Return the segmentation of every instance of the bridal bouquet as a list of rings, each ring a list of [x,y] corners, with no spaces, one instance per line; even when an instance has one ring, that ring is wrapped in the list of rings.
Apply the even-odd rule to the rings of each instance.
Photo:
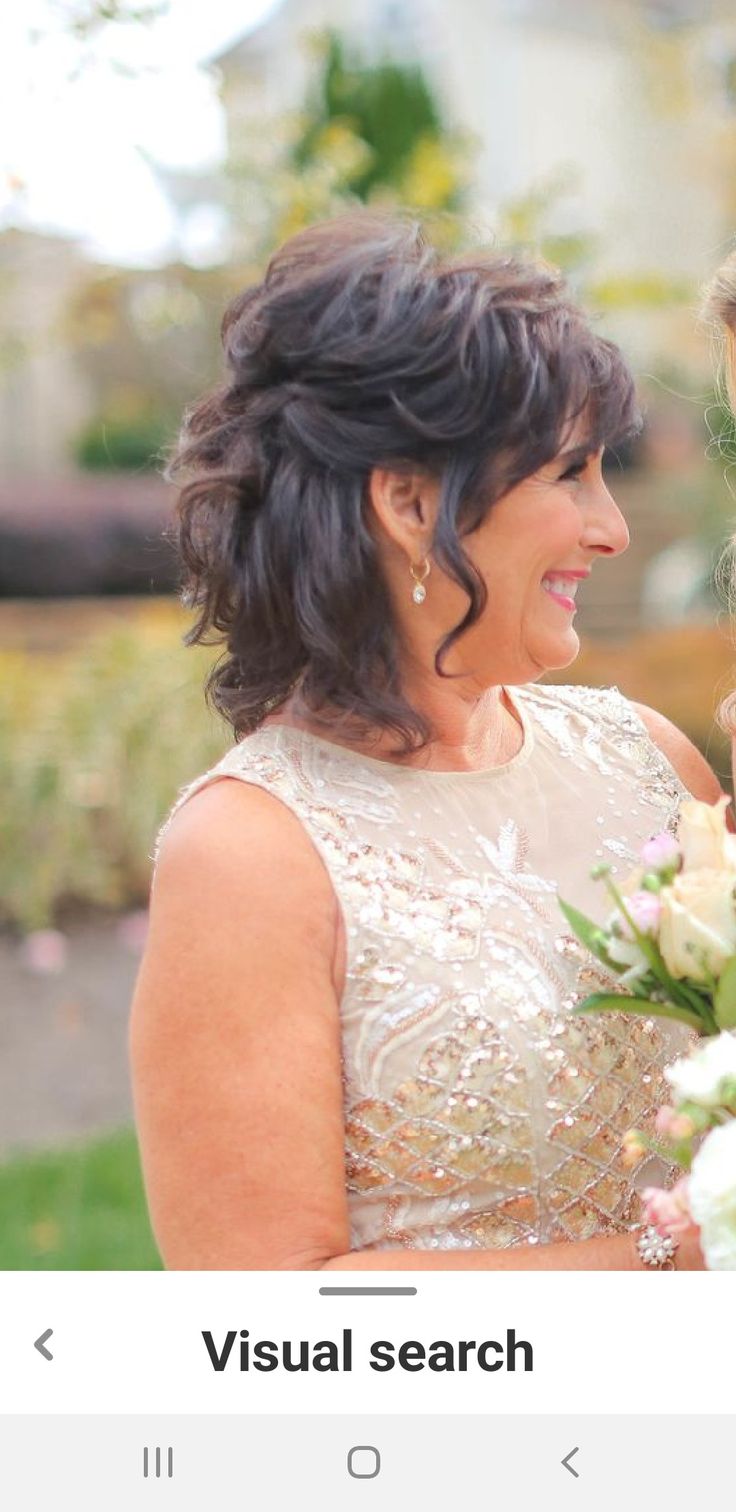
[[[709,1269],[736,1269],[736,1035],[725,1032],[709,1040],[693,1054],[678,1061],[664,1073],[674,1092],[673,1104],[661,1108],[657,1115],[655,1140],[634,1129],[626,1136],[624,1156],[635,1162],[650,1149],[686,1172],[671,1190],[650,1187],[643,1190],[644,1222],[655,1226],[660,1233],[675,1237],[693,1223],[699,1227],[701,1245]]]
[[[725,811],[729,801],[725,796],[714,806],[692,800],[681,804],[676,838],[667,833],[655,836],[643,846],[638,869],[619,887],[613,880],[610,867],[598,866],[591,875],[604,883],[613,906],[605,925],[598,925],[561,899],[559,904],[573,932],[617,980],[610,992],[595,992],[575,1008],[578,1013],[618,1011],[677,1020],[710,1040],[665,1072],[674,1092],[674,1102],[659,1111],[654,1141],[635,1129],[627,1135],[625,1155],[635,1161],[648,1149],[681,1166],[685,1174],[672,1191],[649,1188],[644,1191],[645,1219],[664,1233],[675,1234],[694,1222],[699,1226],[706,1263],[710,1269],[736,1269],[736,842],[726,828]]]

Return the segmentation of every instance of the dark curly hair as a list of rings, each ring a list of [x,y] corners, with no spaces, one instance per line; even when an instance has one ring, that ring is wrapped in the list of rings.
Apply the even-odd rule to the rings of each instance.
[[[468,612],[436,650],[436,672],[450,646],[483,613],[486,587],[460,544],[504,493],[556,455],[572,418],[584,414],[591,450],[623,439],[638,424],[632,378],[617,348],[594,334],[569,298],[557,272],[542,264],[497,252],[447,259],[429,244],[419,224],[399,218],[358,213],[305,230],[272,257],[262,282],[239,295],[226,311],[222,331],[228,374],[226,382],[189,411],[169,474],[181,483],[175,535],[184,565],[184,598],[199,614],[185,641],[226,646],[208,679],[207,695],[239,737],[253,730],[296,689],[296,705],[317,724],[366,734],[392,729],[401,737],[400,755],[423,747],[433,734],[427,720],[402,696],[397,634],[366,512],[367,487],[373,467],[425,471],[442,482],[433,553],[436,563],[468,593]]]

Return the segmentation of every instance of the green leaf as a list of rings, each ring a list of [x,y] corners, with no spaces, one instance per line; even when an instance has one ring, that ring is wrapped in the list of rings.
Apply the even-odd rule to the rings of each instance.
[[[655,1017],[679,1021],[699,1031],[703,1028],[701,1021],[694,1012],[668,1003],[662,1004],[623,994],[596,993],[591,995],[573,1009],[575,1015],[583,1015],[599,1012],[616,1011],[629,1013],[646,1018]]]
[[[686,1171],[690,1170],[692,1164],[693,1152],[692,1141],[684,1140],[674,1142],[653,1139],[648,1141],[650,1152],[656,1155],[668,1165],[676,1164]]]
[[[601,941],[601,927],[581,913],[571,905],[567,903],[558,895],[558,903],[566,919],[576,936],[595,958],[613,972],[619,974],[626,968],[612,961]]]
[[[714,997],[714,1010],[716,1021],[721,1030],[736,1028],[736,957],[733,957],[727,964],[720,978]]]

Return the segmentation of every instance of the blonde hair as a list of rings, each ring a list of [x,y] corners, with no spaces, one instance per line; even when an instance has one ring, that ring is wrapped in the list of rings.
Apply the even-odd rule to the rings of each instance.
[[[731,411],[736,417],[736,252],[734,250],[719,268],[705,291],[703,307],[704,316],[715,324],[723,342],[723,379]]]
[[[736,422],[736,251],[734,249],[718,269],[704,292],[703,315],[712,324],[721,349],[717,388]],[[733,537],[718,565],[717,576],[733,616],[736,611],[736,537]],[[723,698],[717,712],[717,721],[726,734],[736,738],[736,689]]]

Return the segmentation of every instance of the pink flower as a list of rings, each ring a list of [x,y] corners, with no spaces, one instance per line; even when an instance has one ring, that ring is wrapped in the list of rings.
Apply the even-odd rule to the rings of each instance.
[[[644,1223],[654,1225],[662,1235],[672,1237],[682,1233],[690,1227],[693,1220],[690,1212],[687,1177],[682,1177],[671,1190],[649,1187],[643,1189],[642,1195]]]
[[[656,871],[671,869],[679,864],[681,857],[680,849],[675,838],[666,832],[662,832],[649,839],[642,848],[640,855],[645,866]]]
[[[68,948],[66,936],[62,932],[51,929],[32,931],[26,936],[22,946],[22,956],[25,964],[32,972],[42,975],[54,975],[63,971],[67,963]]]
[[[678,1112],[670,1105],[665,1105],[659,1109],[655,1122],[656,1131],[661,1137],[675,1141],[691,1138],[695,1133],[695,1126],[691,1118],[684,1114]]]
[[[631,919],[641,933],[651,935],[655,935],[660,921],[661,907],[659,895],[643,890],[636,892],[626,900],[626,908]],[[624,932],[628,933],[628,923],[624,920]]]

